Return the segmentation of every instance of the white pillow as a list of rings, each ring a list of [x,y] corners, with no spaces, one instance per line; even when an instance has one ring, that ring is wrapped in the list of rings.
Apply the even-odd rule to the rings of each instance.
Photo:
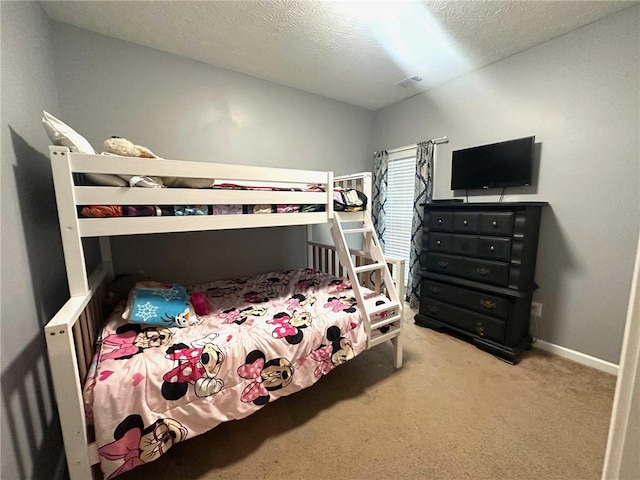
[[[96,154],[96,152],[87,140],[66,124],[44,110],[42,120],[45,129],[53,145],[66,146],[80,153],[91,154]],[[129,186],[128,182],[116,175],[95,173],[84,173],[96,185],[115,186],[120,187]]]
[[[87,140],[66,124],[44,110],[42,120],[45,129],[51,141],[54,145],[65,146],[74,149],[80,153],[91,154],[95,154],[96,152]]]

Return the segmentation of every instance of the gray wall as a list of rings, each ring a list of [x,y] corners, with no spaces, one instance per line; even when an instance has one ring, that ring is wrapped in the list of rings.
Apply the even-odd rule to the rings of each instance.
[[[60,432],[57,414],[54,406],[42,328],[68,298],[61,244],[50,169],[46,154],[48,142],[40,121],[42,109],[58,110],[48,22],[39,4],[30,2],[4,2],[0,4],[1,11],[2,77],[1,100],[2,129],[1,138],[1,205],[2,215],[1,238],[1,319],[0,324],[1,372],[1,479],[37,479],[52,478],[61,458]]]
[[[618,364],[639,227],[639,148],[640,60],[639,5],[626,10],[378,112],[376,118],[376,148],[388,148],[448,135],[450,143],[437,146],[434,198],[450,198],[451,150],[535,134],[539,152],[533,187],[507,189],[504,201],[546,201],[551,203],[544,213],[538,255],[537,281],[540,286],[533,299],[543,303],[543,316],[539,323],[539,337],[543,340]],[[469,201],[498,201],[500,191],[486,191],[469,197]]]
[[[64,24],[54,22],[56,77],[59,93],[62,119],[79,130],[98,150],[105,138],[114,135],[124,136],[166,158],[279,167],[333,170],[336,175],[370,170],[374,115],[370,111],[177,56],[96,34]],[[201,234],[162,235],[154,239],[142,237],[113,239],[116,269],[121,272],[137,272],[144,269],[145,274],[180,281],[198,281],[269,270],[305,266],[304,227]],[[179,253],[169,265],[166,254],[168,250]]]

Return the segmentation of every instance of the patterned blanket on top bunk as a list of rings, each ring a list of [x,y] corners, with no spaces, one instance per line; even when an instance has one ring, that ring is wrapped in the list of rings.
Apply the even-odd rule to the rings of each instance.
[[[224,204],[220,205],[87,205],[80,208],[78,213],[82,217],[98,218],[119,217],[160,216],[220,215],[249,214],[315,212],[325,210],[325,205],[269,204],[242,205],[238,204]],[[365,211],[368,200],[364,193],[354,189],[334,188],[333,196],[334,210],[339,211]],[[213,185],[213,189],[236,190],[272,191],[301,191],[312,192],[325,190],[316,185],[305,188],[292,187],[287,188],[268,186],[249,186],[226,183]]]
[[[112,478],[139,465],[155,460],[176,443],[203,433],[226,421],[245,417],[272,401],[310,386],[337,366],[353,358],[366,348],[366,332],[350,285],[346,280],[309,269],[303,269],[202,284],[188,289],[192,299],[205,300],[210,313],[191,318],[188,308],[178,315],[163,313],[163,302],[177,298],[180,293],[168,284],[154,302],[148,296],[130,295],[126,315],[140,323],[130,323],[123,318],[123,306],[116,308],[109,318],[103,330],[94,368],[85,385],[85,401],[89,421],[93,421],[101,466],[106,478]],[[366,301],[378,305],[389,301],[383,296],[369,291]],[[174,327],[176,322],[186,328]]]

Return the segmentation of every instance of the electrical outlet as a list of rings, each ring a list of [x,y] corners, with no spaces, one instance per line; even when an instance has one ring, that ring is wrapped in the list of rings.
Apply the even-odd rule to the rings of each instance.
[[[542,317],[542,303],[538,302],[532,302],[531,305],[531,315],[538,317]]]

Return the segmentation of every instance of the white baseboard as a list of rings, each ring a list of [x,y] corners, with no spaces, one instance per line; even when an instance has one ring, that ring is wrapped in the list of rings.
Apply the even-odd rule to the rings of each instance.
[[[617,376],[618,374],[619,366],[601,359],[557,345],[538,339],[532,346],[573,361]]]

